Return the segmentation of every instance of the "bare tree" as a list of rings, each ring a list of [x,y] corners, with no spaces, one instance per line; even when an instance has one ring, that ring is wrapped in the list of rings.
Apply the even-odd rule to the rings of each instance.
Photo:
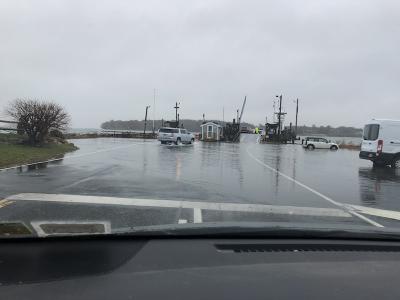
[[[18,129],[28,135],[29,141],[32,145],[43,144],[46,140],[50,131],[54,129],[61,130],[65,130],[70,122],[70,117],[63,107],[53,102],[42,102],[37,100],[23,99],[17,99],[11,102],[7,110],[8,115],[10,116],[18,122]]]

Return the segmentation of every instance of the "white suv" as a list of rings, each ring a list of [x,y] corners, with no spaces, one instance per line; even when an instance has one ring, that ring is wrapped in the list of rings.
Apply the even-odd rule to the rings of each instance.
[[[306,137],[302,143],[304,148],[311,150],[318,149],[323,149],[338,150],[339,148],[338,144],[331,142],[331,141],[324,138],[316,137]]]
[[[177,128],[164,127],[159,129],[158,134],[158,140],[162,143],[160,144],[174,143],[177,145],[183,143],[188,144],[192,144],[195,140],[195,139],[194,135],[186,130],[187,129]]]

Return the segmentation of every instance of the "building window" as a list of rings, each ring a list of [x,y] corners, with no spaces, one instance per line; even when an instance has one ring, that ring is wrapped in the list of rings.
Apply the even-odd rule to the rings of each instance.
[[[213,132],[213,127],[212,125],[208,125],[207,128],[207,138],[212,138]]]

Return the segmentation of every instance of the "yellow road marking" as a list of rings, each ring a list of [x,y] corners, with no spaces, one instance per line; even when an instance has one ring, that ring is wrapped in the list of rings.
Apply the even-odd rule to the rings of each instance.
[[[15,202],[15,201],[6,200],[4,199],[5,200],[0,200],[0,208],[6,207],[7,206]]]

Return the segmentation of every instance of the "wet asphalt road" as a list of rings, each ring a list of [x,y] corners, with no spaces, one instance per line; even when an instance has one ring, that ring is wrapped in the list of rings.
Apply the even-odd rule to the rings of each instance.
[[[172,146],[160,145],[157,141],[149,140],[116,139],[112,138],[79,140],[72,141],[81,149],[68,155],[60,161],[19,168],[0,172],[0,199],[22,193],[36,193],[105,196],[127,198],[168,199],[188,201],[219,202],[326,208],[339,208],[334,202],[359,205],[392,210],[400,210],[400,174],[390,169],[374,170],[370,162],[358,159],[358,151],[342,150],[336,151],[322,150],[308,151],[297,145],[266,145],[256,144],[256,135],[243,135],[241,144],[237,144],[197,142],[193,145]],[[81,206],[79,210],[54,203],[33,204],[27,202],[14,204],[0,208],[0,218],[4,220],[18,219],[22,212],[32,218],[41,219],[52,218],[59,219],[67,215],[87,219],[97,219],[101,216],[111,215],[110,208]],[[191,222],[194,216],[190,210],[180,209],[125,208],[115,207],[112,214],[121,227],[127,224],[131,226],[175,223],[182,218]],[[209,211],[204,213],[203,220],[263,220],[264,216],[253,214],[251,218],[247,214],[219,213]],[[335,220],[341,222],[365,223],[357,218]],[[275,216],[273,220],[298,220],[293,216],[288,219]],[[324,221],[318,218],[313,218],[314,223]],[[132,220],[133,213],[136,217]]]

